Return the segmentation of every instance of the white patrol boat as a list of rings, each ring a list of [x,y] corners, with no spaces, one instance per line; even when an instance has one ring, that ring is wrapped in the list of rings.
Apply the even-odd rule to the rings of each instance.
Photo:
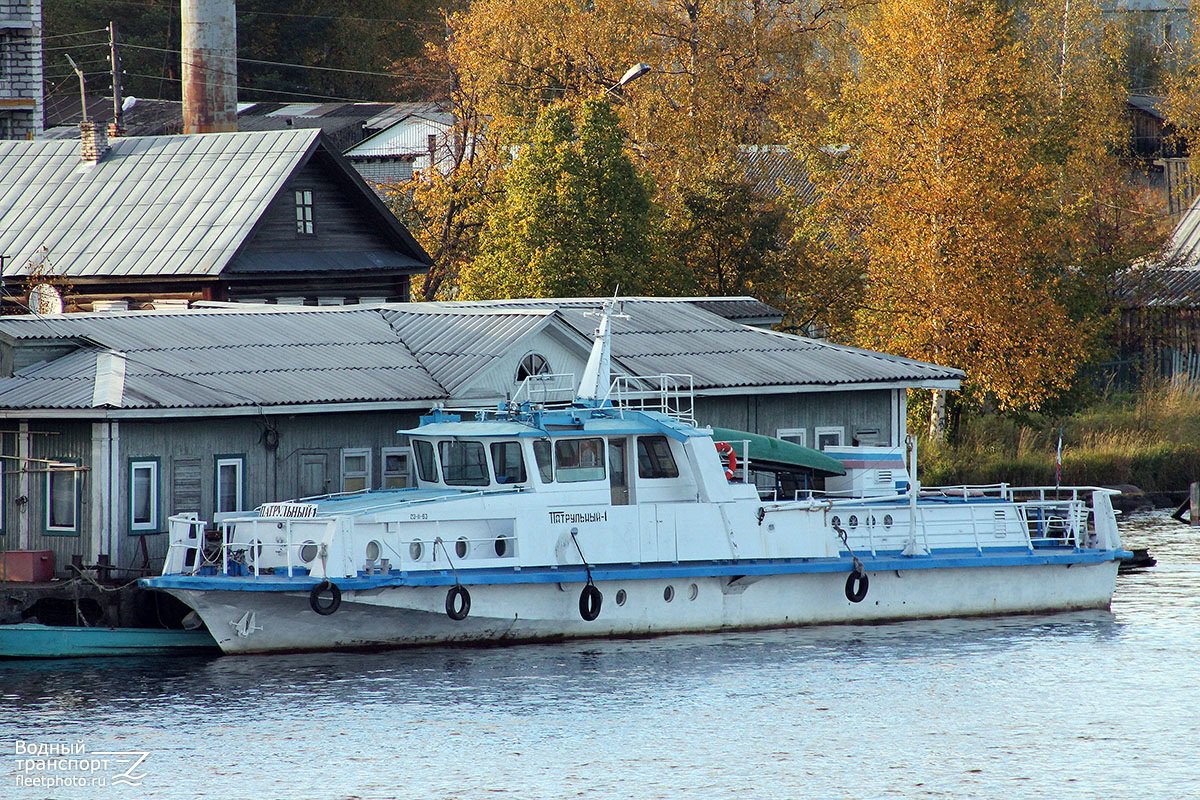
[[[691,418],[690,381],[679,376],[609,381],[610,303],[602,312],[593,350],[575,400],[558,408],[548,401],[559,375],[532,379],[514,401],[471,418],[436,410],[411,432],[417,488],[362,492],[263,505],[254,516],[222,521],[219,547],[205,548],[205,522],[186,515],[171,518],[171,544],[162,576],[142,580],[143,586],[168,592],[196,610],[224,652],[303,651],[447,643],[528,641],[1067,610],[1109,607],[1122,550],[1108,489],[1097,488],[958,487],[922,490],[916,479],[914,448],[843,448],[828,456],[771,438],[697,427]],[[762,492],[747,478],[761,468],[826,474],[825,491]]]

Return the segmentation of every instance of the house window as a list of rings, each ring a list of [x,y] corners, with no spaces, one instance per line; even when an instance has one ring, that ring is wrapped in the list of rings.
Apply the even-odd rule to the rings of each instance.
[[[411,476],[411,451],[407,448],[382,448],[383,475],[382,488],[389,489],[407,488],[412,485]]]
[[[159,531],[159,502],[160,492],[158,459],[142,459],[130,461],[130,531],[136,533]]]
[[[74,463],[51,463],[46,474],[46,496],[47,500],[46,519],[46,528],[48,532],[63,534],[77,534],[79,530],[79,492],[78,479],[79,473]]]
[[[354,492],[363,491],[371,487],[371,448],[356,448],[354,449],[342,449],[341,454],[341,483],[343,492]]]
[[[551,370],[549,363],[546,358],[537,353],[530,353],[523,358],[518,367],[516,375],[516,383],[520,384],[528,378],[539,375],[549,374]]]
[[[818,427],[814,429],[816,447],[819,451],[831,446],[842,446],[844,429],[840,427],[828,426],[830,427]]]
[[[294,193],[295,197],[296,219],[297,233],[303,235],[311,235],[315,233],[314,218],[314,209],[313,194],[311,190],[296,190]]]
[[[807,446],[807,432],[805,428],[785,428],[777,430],[776,438],[802,446]]]
[[[215,513],[220,514],[228,514],[244,511],[244,473],[245,457],[241,455],[229,455],[216,457],[215,478]]]

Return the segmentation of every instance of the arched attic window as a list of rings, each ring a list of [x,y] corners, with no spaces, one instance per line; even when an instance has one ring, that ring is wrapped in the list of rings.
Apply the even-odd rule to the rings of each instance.
[[[552,371],[546,358],[537,353],[528,353],[521,361],[517,369],[515,383],[520,384],[528,378],[534,376],[548,374]]]

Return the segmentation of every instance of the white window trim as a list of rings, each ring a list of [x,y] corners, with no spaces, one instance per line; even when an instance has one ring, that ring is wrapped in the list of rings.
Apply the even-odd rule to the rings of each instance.
[[[159,531],[159,462],[151,460],[144,461],[134,461],[130,463],[130,510],[130,531]],[[136,472],[142,469],[149,469],[150,473],[149,489],[150,493],[150,518],[148,522],[136,523]]]
[[[389,477],[393,477],[396,473],[388,473],[387,462],[389,456],[401,455],[406,457],[407,469],[404,474],[405,486],[410,487],[414,485],[414,455],[411,447],[383,447],[381,451],[381,465],[382,473],[381,488],[387,488],[386,484]]]
[[[819,446],[822,435],[836,434],[838,438],[837,442],[831,446],[839,447],[843,445],[844,441],[844,426],[825,426],[814,428],[814,444],[819,449],[824,449]]]
[[[45,522],[47,531],[64,532],[79,532],[80,514],[79,473],[73,464],[71,470],[50,468],[47,472],[45,485],[46,507]],[[53,502],[52,487],[53,475],[70,472],[72,479],[73,505],[73,512],[74,524],[70,526],[56,526],[51,524]]]
[[[365,489],[371,489],[373,485],[372,476],[372,448],[342,448],[340,452],[340,486],[342,492],[352,491],[346,488],[346,477],[365,477]],[[365,473],[356,470],[352,475],[348,475],[346,464],[347,459],[355,457],[364,457],[366,468]]]
[[[807,447],[807,428],[781,428],[776,430],[776,438],[781,439],[788,437],[799,438],[798,445]]]
[[[245,479],[245,459],[241,457],[217,458],[214,473],[216,483],[214,494],[215,505],[214,512],[214,521],[218,521],[244,513],[245,498],[243,494]],[[232,465],[236,467],[237,477],[235,488],[236,509],[234,511],[224,512],[219,511],[222,499],[220,477],[221,467]]]

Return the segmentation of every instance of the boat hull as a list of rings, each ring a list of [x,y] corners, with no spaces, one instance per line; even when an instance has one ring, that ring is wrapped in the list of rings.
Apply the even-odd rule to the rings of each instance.
[[[827,624],[865,623],[927,618],[1034,613],[1107,608],[1111,603],[1118,563],[1114,560],[1088,563],[868,571],[869,586],[865,599],[852,603],[847,597],[847,572],[631,579],[597,582],[604,599],[598,618],[590,622],[580,618],[581,583],[479,584],[469,586],[472,603],[468,617],[456,622],[445,611],[446,586],[394,586],[343,592],[339,608],[326,617],[312,611],[307,591],[250,591],[165,589],[196,610],[226,653],[274,652],[396,647],[461,643],[505,643],[600,637],[618,637]]]
[[[0,659],[104,657],[200,653],[216,651],[216,644],[206,631],[127,628],[99,628],[52,626],[30,623],[0,625]]]

